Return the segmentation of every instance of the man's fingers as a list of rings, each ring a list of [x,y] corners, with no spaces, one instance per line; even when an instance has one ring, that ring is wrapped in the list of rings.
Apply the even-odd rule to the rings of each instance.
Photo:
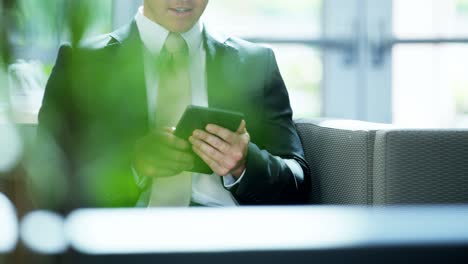
[[[216,149],[204,142],[195,138],[191,137],[190,140],[194,147],[201,151],[207,156],[221,166],[229,170],[235,167],[236,166],[236,162],[232,159],[227,156],[224,155]]]
[[[190,137],[190,141],[193,145],[206,154],[212,159],[216,160],[217,162],[222,161],[223,157],[224,157],[222,153],[208,144],[200,140],[193,137]]]
[[[197,147],[194,145],[192,148],[195,153],[218,175],[221,176],[226,176],[229,172],[230,171],[220,165],[201,150]]]
[[[227,129],[216,125],[210,124],[208,125],[207,125],[205,129],[210,133],[217,136],[225,141],[229,143],[234,143],[236,134],[231,131]]]
[[[240,125],[236,132],[239,134],[243,134],[246,133],[246,124],[245,120],[242,120]]]
[[[177,136],[171,135],[169,135],[167,143],[168,145],[180,150],[187,150],[190,148],[190,144],[186,141],[176,137]]]
[[[175,127],[165,127],[163,130],[168,133],[173,134],[175,131]]]
[[[230,149],[230,145],[216,136],[210,134],[206,132],[200,130],[196,130],[195,132],[194,130],[193,136],[196,140],[197,139],[204,141],[221,152],[223,153],[227,153]]]
[[[189,150],[190,148],[190,144],[186,141],[179,138],[172,134],[174,132],[168,132],[173,128],[165,128],[166,131],[164,132],[159,131],[153,132],[153,134],[156,138],[155,142],[156,141],[166,145],[180,150]]]
[[[137,166],[139,171],[143,171],[145,174],[143,175],[151,176],[155,175],[170,176],[177,174],[183,171],[190,171],[193,167],[194,162],[180,162],[172,160],[165,160],[160,158],[149,156],[140,158],[135,162]],[[174,172],[174,173],[166,175],[165,174],[166,171]]]
[[[169,169],[162,169],[158,171],[156,177],[157,177],[161,178],[174,176],[180,174],[181,172]]]
[[[149,159],[139,159],[134,162],[135,167],[137,171],[141,176],[150,177],[167,177],[172,176],[177,174],[177,172],[174,168],[160,167],[156,166],[154,162],[149,161]]]
[[[158,155],[160,160],[168,160],[184,164],[193,164],[194,162],[194,157],[190,154],[189,153],[171,149],[167,149],[162,151],[158,153],[160,155]]]
[[[192,169],[194,162],[194,155],[187,152],[181,151],[165,146],[161,146],[154,150],[150,150],[146,149],[140,150],[140,152],[135,153],[137,158],[145,160],[146,162],[154,164],[158,166],[164,166],[167,164],[178,164],[179,168],[182,164],[184,168]]]

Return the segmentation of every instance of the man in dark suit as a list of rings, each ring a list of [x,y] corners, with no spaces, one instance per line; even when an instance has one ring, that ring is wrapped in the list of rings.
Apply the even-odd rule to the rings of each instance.
[[[146,0],[130,25],[76,48],[63,45],[48,83],[39,119],[39,135],[43,138],[53,138],[62,151],[71,198],[66,204],[71,207],[94,206],[133,206],[138,196],[142,206],[185,206],[190,205],[224,206],[228,205],[297,204],[306,202],[309,172],[298,135],[294,126],[288,94],[271,50],[239,39],[222,37],[210,32],[200,20],[209,0]],[[241,112],[246,116],[236,132],[212,124],[194,132],[190,139],[179,139],[173,135],[173,129],[185,107],[190,104]],[[215,172],[211,175],[190,173],[196,154]]]

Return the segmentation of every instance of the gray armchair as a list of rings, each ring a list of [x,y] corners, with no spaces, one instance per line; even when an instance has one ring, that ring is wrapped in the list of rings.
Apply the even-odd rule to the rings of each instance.
[[[306,158],[311,168],[312,190],[310,197],[310,204],[359,205],[425,204],[447,204],[468,203],[468,130],[396,130],[389,125],[343,120],[297,120],[296,125],[304,147]]]

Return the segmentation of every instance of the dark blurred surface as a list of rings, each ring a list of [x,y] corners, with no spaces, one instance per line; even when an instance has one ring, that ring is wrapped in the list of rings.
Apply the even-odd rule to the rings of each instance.
[[[217,263],[230,264],[253,264],[266,263],[273,264],[296,263],[321,263],[325,264],[344,263],[387,263],[391,264],[402,263],[468,263],[468,247],[434,246],[422,247],[414,246],[412,247],[375,247],[338,250],[291,251],[261,252],[214,253],[192,254],[171,254],[149,255],[128,255],[98,256],[82,255],[75,253],[71,253],[65,258],[63,263],[87,263],[91,264],[98,263],[111,263],[115,264],[126,263],[175,263],[179,264],[192,263],[196,263],[213,264]]]

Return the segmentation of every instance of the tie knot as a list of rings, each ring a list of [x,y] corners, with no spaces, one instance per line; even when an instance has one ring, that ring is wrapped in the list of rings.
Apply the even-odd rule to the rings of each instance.
[[[167,38],[164,46],[167,51],[171,54],[181,54],[186,55],[188,52],[188,47],[186,42],[183,37],[179,34],[175,33],[170,33]]]

